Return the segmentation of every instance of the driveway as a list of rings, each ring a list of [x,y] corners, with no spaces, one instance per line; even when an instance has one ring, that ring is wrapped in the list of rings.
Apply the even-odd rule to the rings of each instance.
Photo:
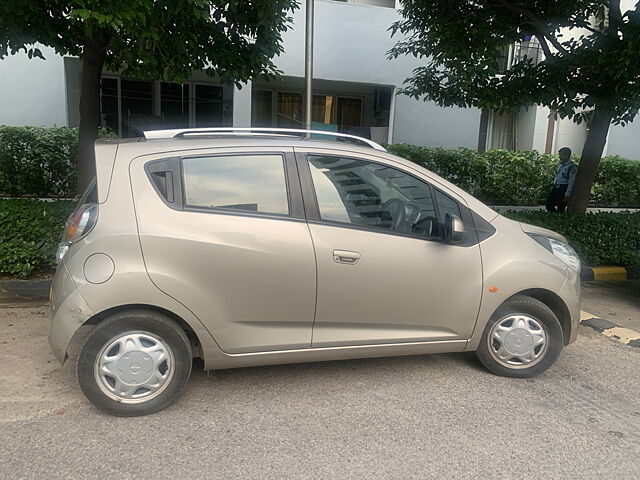
[[[554,366],[540,378],[525,380],[501,378],[486,372],[470,353],[251,368],[212,373],[194,372],[183,397],[172,407],[148,417],[126,419],[106,416],[91,406],[79,392],[71,364],[59,368],[49,350],[46,340],[48,326],[44,307],[0,308],[0,476],[4,478],[260,478],[457,478],[601,478],[640,479],[640,367],[640,349],[621,345],[583,327],[576,343],[567,348]]]

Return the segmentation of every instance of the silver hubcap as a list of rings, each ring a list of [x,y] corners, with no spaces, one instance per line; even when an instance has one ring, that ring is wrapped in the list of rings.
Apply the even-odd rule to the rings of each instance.
[[[530,367],[541,361],[545,354],[548,347],[547,334],[542,324],[534,318],[524,315],[511,315],[500,320],[494,325],[487,340],[490,353],[497,362],[509,368],[516,369]]]
[[[109,341],[101,349],[96,359],[94,371],[96,381],[102,392],[109,397],[121,403],[140,403],[148,401],[157,396],[167,387],[173,376],[175,368],[174,356],[169,346],[160,338],[150,332],[128,332]]]

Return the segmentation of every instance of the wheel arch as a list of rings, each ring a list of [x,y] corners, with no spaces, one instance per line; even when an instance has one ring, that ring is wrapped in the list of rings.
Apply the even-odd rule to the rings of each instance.
[[[192,347],[193,357],[203,357],[202,343],[196,331],[190,324],[177,314],[165,308],[149,304],[138,303],[134,304],[126,304],[112,307],[95,314],[90,318],[84,322],[82,326],[95,326],[105,319],[115,313],[130,310],[148,310],[157,312],[167,316],[177,323],[183,330],[188,337]]]
[[[541,302],[551,309],[558,319],[562,328],[563,336],[563,344],[566,346],[569,342],[572,328],[570,312],[565,302],[555,293],[549,290],[538,288],[534,288],[521,291],[506,299],[501,306],[515,296],[527,296],[535,299]]]

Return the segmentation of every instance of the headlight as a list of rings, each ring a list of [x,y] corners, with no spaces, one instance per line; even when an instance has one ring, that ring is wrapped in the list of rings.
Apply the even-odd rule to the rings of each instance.
[[[573,248],[566,243],[557,240],[553,238],[549,238],[549,242],[551,246],[552,252],[553,254],[565,263],[571,268],[577,272],[581,271],[580,270],[580,260],[577,254]]]
[[[535,240],[576,272],[580,272],[581,266],[580,258],[572,247],[568,244],[551,237],[535,234],[528,234]]]

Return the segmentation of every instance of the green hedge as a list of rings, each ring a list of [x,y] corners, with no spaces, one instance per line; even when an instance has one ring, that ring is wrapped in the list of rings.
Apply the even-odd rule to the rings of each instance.
[[[66,127],[49,128],[35,127],[18,127],[0,126],[0,196],[9,197],[55,197],[72,198],[76,197],[78,140],[78,129]],[[112,138],[116,136],[101,129],[98,136]]]
[[[387,147],[390,152],[419,164],[448,180],[490,205],[522,205],[527,206],[544,204],[552,183],[558,164],[557,155],[541,154],[535,151],[517,151],[493,150],[480,154],[473,150],[463,148],[452,150],[416,146],[405,144],[394,144]],[[640,208],[640,162],[610,155],[602,159],[592,193],[592,205],[599,206],[633,208]]]
[[[611,213],[607,212],[580,214],[551,214],[539,211],[531,211],[517,212],[511,211],[503,214],[511,219],[543,227],[557,232],[565,236],[580,256],[584,264],[592,266],[612,265],[623,266],[640,265],[640,213]]]
[[[77,129],[65,127],[58,128],[16,127],[0,126],[0,196],[75,197],[77,174],[76,162],[78,147],[78,136]]]
[[[494,150],[479,154],[473,150],[463,148],[451,150],[423,147],[405,144],[388,145],[389,151],[422,165],[454,183],[486,203],[493,205],[539,205],[544,203],[552,183],[558,160],[556,155],[547,155],[532,151],[509,152],[502,150]],[[78,129],[65,127],[53,128],[0,126],[0,196],[23,197],[75,197],[76,193],[78,137]],[[640,208],[640,162],[617,157],[604,157],[593,190],[592,203],[599,206]],[[113,136],[104,132],[100,136]]]
[[[592,201],[599,206],[615,206],[635,208],[640,208],[640,161],[631,160],[617,156],[609,156],[603,158],[596,178],[592,192]]]
[[[43,201],[32,199],[0,199],[0,256],[0,274],[8,274],[20,277],[26,277],[34,271],[46,270],[55,266],[55,254],[60,241],[64,224],[74,207],[75,202],[63,200],[49,201]]]

